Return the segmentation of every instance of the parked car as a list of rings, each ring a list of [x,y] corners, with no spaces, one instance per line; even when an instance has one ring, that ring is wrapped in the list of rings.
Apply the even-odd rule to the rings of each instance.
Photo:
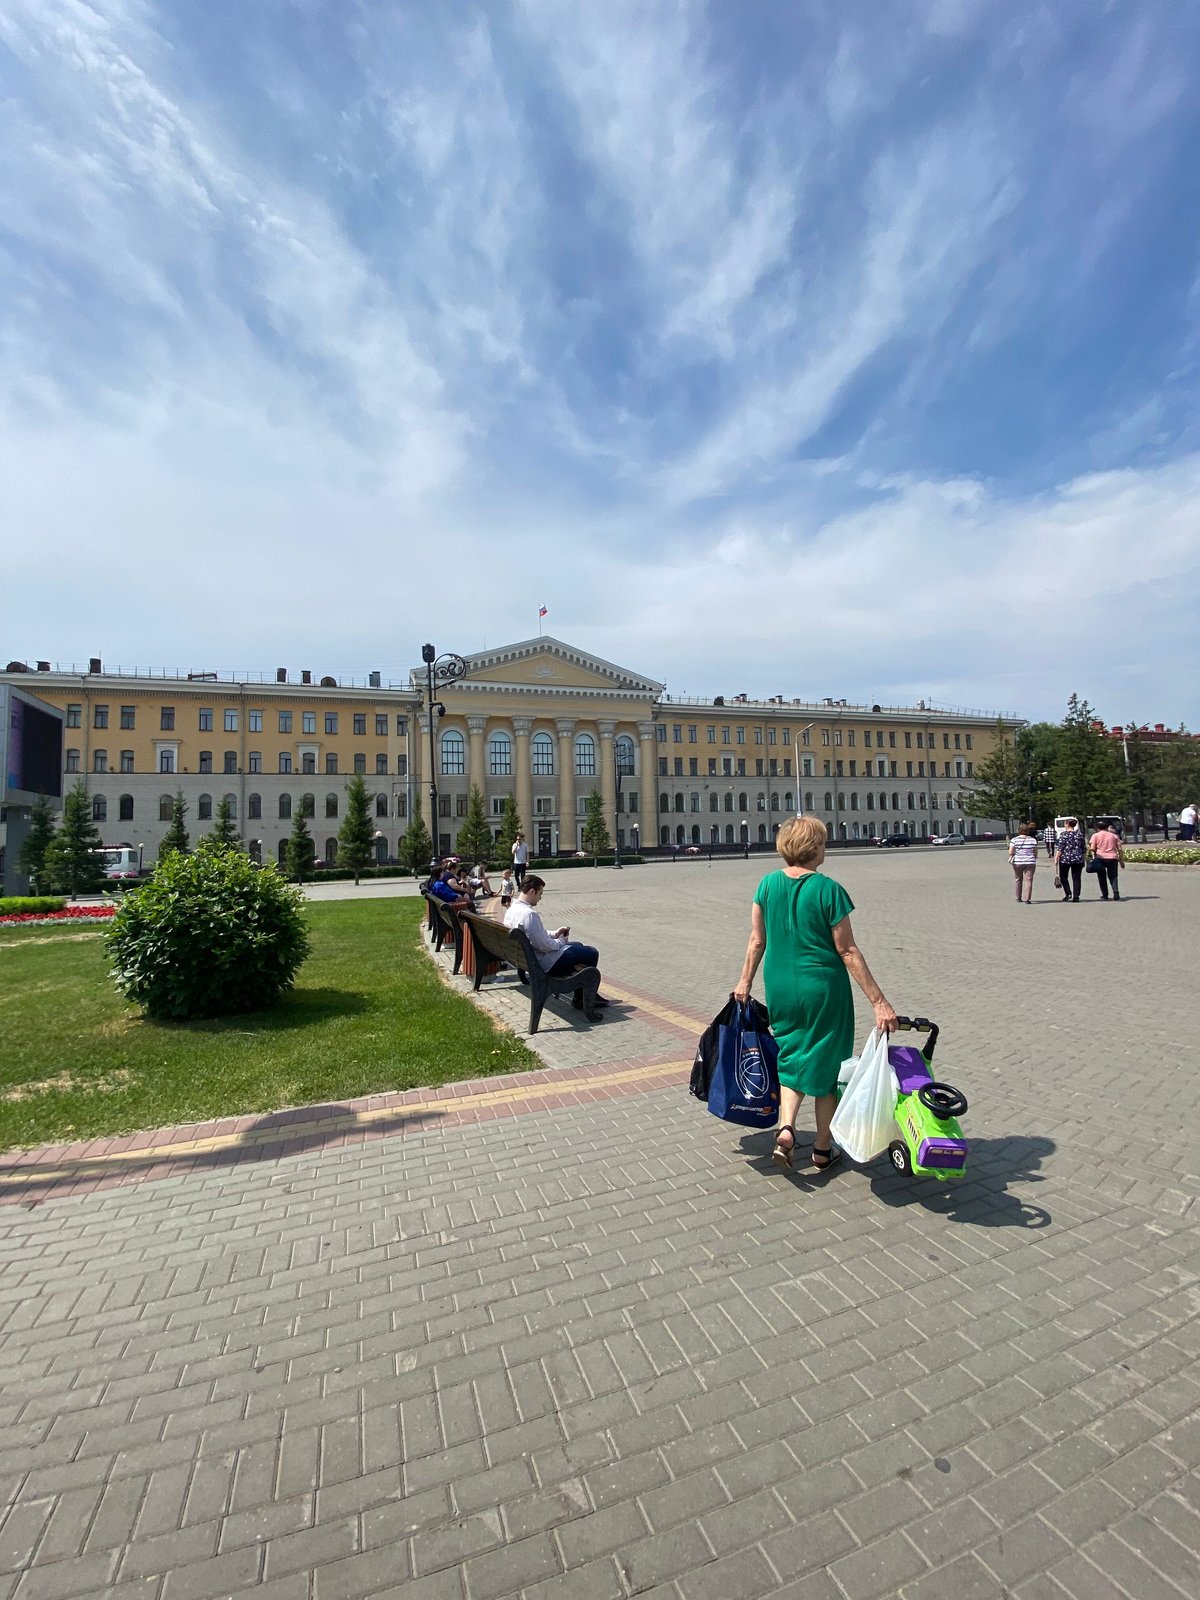
[[[944,835],[936,835],[931,838],[930,843],[935,846],[963,845],[967,842],[965,836],[960,832],[951,832]]]
[[[910,837],[905,833],[882,835],[874,841],[879,847],[908,847],[911,842]]]

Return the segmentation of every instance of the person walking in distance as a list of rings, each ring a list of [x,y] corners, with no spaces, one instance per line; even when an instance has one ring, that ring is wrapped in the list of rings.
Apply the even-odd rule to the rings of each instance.
[[[517,832],[511,851],[513,870],[513,876],[518,890],[522,887],[526,873],[528,862],[528,849],[523,832]]]
[[[1079,902],[1083,867],[1086,851],[1084,836],[1075,817],[1064,818],[1064,828],[1058,835],[1055,856],[1055,862],[1062,889],[1064,903]]]
[[[1055,853],[1057,834],[1052,821],[1045,828],[1042,836],[1048,858],[1053,859]]]
[[[1013,869],[1017,903],[1031,904],[1033,883],[1037,863],[1038,847],[1037,829],[1035,823],[1027,823],[1020,827],[1015,836],[1010,840],[1008,849],[1009,859]]]
[[[1119,901],[1121,897],[1119,887],[1119,872],[1124,863],[1123,847],[1120,835],[1106,825],[1094,831],[1088,845],[1089,856],[1097,863],[1095,873],[1102,900],[1108,901],[1110,888],[1114,900]]]
[[[1187,803],[1179,814],[1178,841],[1183,842],[1194,841],[1198,817],[1198,811],[1195,803]]]

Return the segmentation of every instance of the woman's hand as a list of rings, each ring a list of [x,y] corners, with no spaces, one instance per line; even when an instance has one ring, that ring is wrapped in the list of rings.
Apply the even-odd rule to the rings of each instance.
[[[732,993],[734,999],[740,1004],[746,1004],[750,1000],[751,994],[751,984],[749,981],[739,980]]]
[[[897,1030],[897,1016],[893,1008],[885,998],[881,997],[878,1001],[873,1003],[873,1008],[876,1028],[887,1034]]]

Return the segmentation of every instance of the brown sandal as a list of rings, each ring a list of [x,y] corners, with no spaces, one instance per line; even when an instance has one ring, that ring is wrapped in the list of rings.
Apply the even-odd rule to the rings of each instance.
[[[792,1164],[792,1158],[796,1144],[796,1136],[794,1126],[790,1125],[783,1125],[777,1131],[777,1136],[772,1154],[772,1158],[775,1164],[790,1171]],[[784,1135],[789,1135],[790,1143],[785,1146],[783,1142]]]

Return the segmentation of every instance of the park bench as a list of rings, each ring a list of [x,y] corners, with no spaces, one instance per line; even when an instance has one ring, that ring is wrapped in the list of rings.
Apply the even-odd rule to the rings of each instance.
[[[428,908],[435,952],[439,954],[446,943],[452,944],[454,951],[453,973],[457,975],[461,970],[463,955],[462,928],[458,912],[434,895],[426,893],[424,897]]]
[[[546,1000],[552,995],[572,993],[572,1005],[581,1010],[589,1022],[596,1020],[595,1001],[600,987],[600,973],[597,967],[582,967],[570,973],[552,977],[544,970],[523,929],[510,929],[491,918],[464,910],[460,915],[469,928],[478,948],[495,959],[506,962],[516,969],[519,983],[529,984],[531,1003],[528,1033],[536,1035]],[[483,962],[477,959],[474,981],[475,992],[480,988]]]

